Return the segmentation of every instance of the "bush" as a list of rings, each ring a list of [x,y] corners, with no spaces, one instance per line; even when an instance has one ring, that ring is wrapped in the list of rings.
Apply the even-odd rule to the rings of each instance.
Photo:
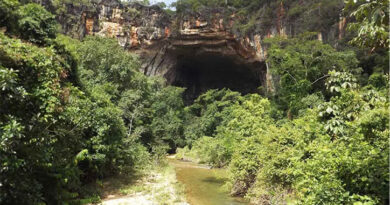
[[[200,97],[192,107],[194,113],[213,113],[221,119],[213,132],[213,137],[203,137],[193,141],[191,150],[187,147],[179,151],[179,155],[195,159],[216,166],[228,166],[230,174],[229,186],[233,195],[247,196],[253,203],[264,204],[280,204],[288,201],[298,204],[317,204],[321,202],[325,204],[384,204],[388,199],[388,140],[389,130],[387,124],[389,120],[388,111],[388,102],[385,97],[384,89],[376,91],[368,87],[360,91],[355,79],[350,73],[330,71],[326,84],[332,97],[326,101],[321,93],[316,93],[303,98],[299,117],[293,120],[281,119],[275,123],[271,117],[273,111],[270,102],[255,94],[240,97],[234,104],[226,103],[221,111],[210,106],[222,103],[208,94]],[[207,115],[199,115],[201,119]]]
[[[57,31],[57,24],[54,16],[49,12],[45,10],[45,8],[37,4],[31,3],[19,7],[16,13],[18,18],[17,22],[18,28],[18,32],[23,39],[28,40],[34,43],[43,44],[49,40],[47,39],[51,39],[55,38]]]
[[[290,118],[297,116],[301,109],[305,109],[300,101],[308,95],[318,92],[326,93],[324,84],[329,75],[329,71],[334,70],[339,72],[343,71],[347,71],[357,75],[361,70],[358,66],[358,62],[353,52],[349,51],[337,51],[329,45],[323,43],[317,40],[312,40],[314,33],[305,33],[296,38],[289,39],[275,38],[270,38],[265,41],[271,45],[268,52],[269,56],[267,60],[269,64],[271,72],[281,77],[277,85],[278,89],[276,91],[274,100],[278,104],[280,108],[287,112]],[[355,76],[344,76],[347,78],[352,78]]]
[[[10,30],[14,29],[13,28],[13,24],[16,20],[16,11],[19,5],[19,1],[17,0],[2,0],[0,3],[0,26],[5,26]]]
[[[0,106],[0,204],[32,204],[45,202],[50,203],[57,201],[65,201],[74,197],[79,185],[79,171],[73,162],[77,151],[81,149],[82,145],[78,133],[70,131],[73,127],[69,120],[63,116],[63,110],[66,105],[67,91],[72,87],[64,84],[64,74],[69,71],[65,68],[66,62],[50,48],[41,48],[7,37],[2,33],[0,33],[0,82],[1,89],[0,94],[1,99]]]
[[[388,80],[385,75],[384,75],[380,73],[375,73],[371,75],[368,80],[368,83],[376,88],[380,89],[383,88],[388,87]]]
[[[93,63],[87,64],[79,61],[72,56],[80,55],[80,59],[102,62],[102,49],[95,48],[96,59],[89,59],[84,56],[90,54],[80,52],[82,46],[89,46],[76,41],[67,41],[67,39],[57,39],[53,47],[41,47],[8,37],[0,32],[0,97],[0,154],[0,204],[33,204],[46,203],[50,204],[67,203],[82,203],[84,197],[91,198],[83,193],[83,185],[104,177],[120,173],[130,173],[146,167],[151,159],[146,147],[140,143],[140,131],[129,132],[128,123],[124,117],[125,110],[118,106],[118,102],[123,92],[135,87],[133,83],[134,77],[142,75],[135,70],[137,63],[136,58],[122,50],[117,49],[118,55],[109,59],[110,65],[98,70],[90,67]],[[72,72],[81,70],[83,74],[94,71],[99,78],[94,81],[83,75],[75,81],[70,81],[67,76],[79,76]],[[84,86],[79,89],[70,83],[81,82]],[[121,80],[126,81],[122,86],[116,86],[116,82],[121,83]],[[112,43],[111,48],[117,46],[116,41],[107,41]]]
[[[203,136],[215,136],[216,129],[222,122],[227,115],[227,113],[224,113],[224,109],[233,105],[241,101],[241,97],[240,93],[228,90],[229,89],[223,89],[221,90],[210,90],[200,96],[195,100],[194,104],[190,106],[185,109],[186,115],[185,128],[184,133],[186,141],[189,146],[192,146],[192,143],[197,139]]]

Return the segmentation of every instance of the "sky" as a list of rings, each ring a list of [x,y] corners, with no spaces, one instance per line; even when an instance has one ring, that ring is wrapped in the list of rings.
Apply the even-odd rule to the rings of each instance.
[[[175,0],[151,0],[149,1],[153,4],[159,2],[163,2],[168,6],[173,2],[177,1]]]

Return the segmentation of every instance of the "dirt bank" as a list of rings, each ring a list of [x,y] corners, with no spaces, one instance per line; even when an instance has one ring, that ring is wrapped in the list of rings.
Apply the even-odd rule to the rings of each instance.
[[[126,185],[119,189],[106,195],[106,196],[102,201],[102,205],[158,205],[162,204],[167,205],[190,205],[185,201],[184,191],[184,187],[177,181],[175,172],[173,167],[168,165],[164,165],[154,169],[144,176],[138,179],[130,184]]]

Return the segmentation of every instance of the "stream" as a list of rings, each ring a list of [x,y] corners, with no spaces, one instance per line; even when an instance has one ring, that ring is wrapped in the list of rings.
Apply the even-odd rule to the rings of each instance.
[[[208,167],[191,162],[182,161],[173,159],[169,159],[170,164],[175,167],[176,174],[178,181],[185,185],[185,190],[187,201],[192,205],[244,205],[248,204],[244,199],[235,197],[231,197],[228,192],[224,191],[222,187],[227,179],[226,170],[222,169],[209,169]]]

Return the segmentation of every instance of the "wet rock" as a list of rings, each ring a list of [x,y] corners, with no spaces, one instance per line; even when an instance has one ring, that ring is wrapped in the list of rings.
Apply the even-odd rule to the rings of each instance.
[[[236,181],[230,193],[230,195],[238,197],[239,196],[241,197],[245,195],[248,189],[247,184],[242,181]]]

